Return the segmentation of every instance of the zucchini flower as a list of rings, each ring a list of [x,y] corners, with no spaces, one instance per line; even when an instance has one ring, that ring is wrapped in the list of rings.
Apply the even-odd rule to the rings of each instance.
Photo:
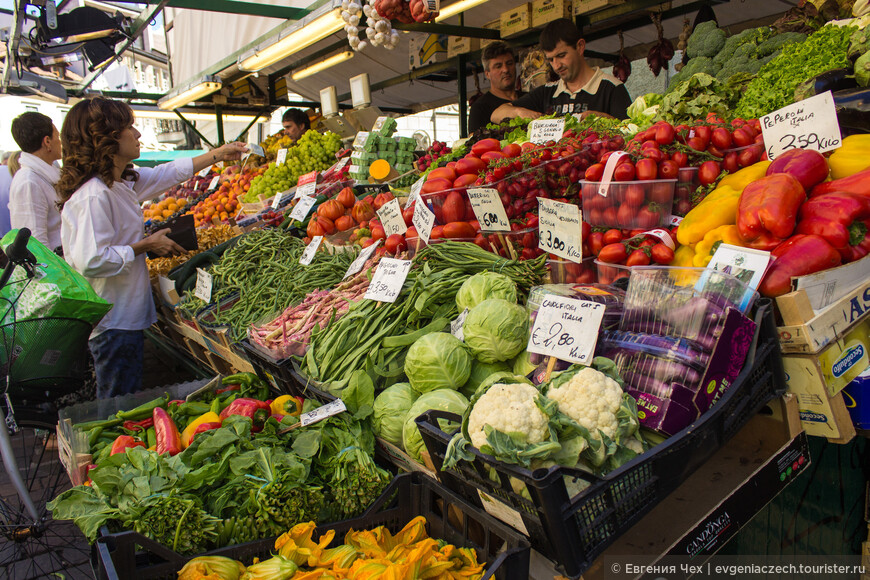
[[[288,580],[296,574],[298,567],[293,561],[276,554],[268,560],[257,562],[248,567],[246,572],[241,580]]]
[[[238,580],[245,571],[244,565],[235,560],[221,556],[201,556],[188,561],[178,573],[178,580]]]

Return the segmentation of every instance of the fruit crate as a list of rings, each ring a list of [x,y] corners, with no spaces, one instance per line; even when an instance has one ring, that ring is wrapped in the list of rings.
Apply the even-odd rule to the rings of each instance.
[[[525,537],[439,484],[434,480],[418,472],[397,476],[380,498],[360,517],[317,527],[312,537],[317,538],[330,529],[336,531],[333,546],[342,543],[347,531],[369,529],[383,525],[395,534],[417,516],[425,516],[428,536],[462,547],[474,547],[480,561],[486,562],[484,579],[513,580],[527,580],[529,576],[530,547]],[[139,580],[177,579],[177,573],[193,556],[184,556],[133,531],[105,534],[96,541],[91,558],[98,580],[134,579]],[[248,565],[256,558],[268,559],[274,551],[275,537],[218,549],[201,555],[219,555],[239,560]]]
[[[301,374],[298,369],[294,367],[292,359],[275,360],[250,343],[249,339],[244,339],[240,344],[244,350],[257,375],[275,388],[282,392],[296,396],[307,397],[312,397],[324,403],[333,401],[336,397],[321,389],[320,385]]]
[[[233,343],[230,337],[230,327],[216,322],[216,313],[229,309],[239,301],[240,297],[239,293],[234,293],[216,302],[212,302],[197,313],[196,318],[197,326],[203,335],[218,342],[227,348],[231,348]]]
[[[533,547],[554,561],[567,576],[578,578],[605,549],[650,511],[711,456],[769,401],[785,392],[786,384],[774,321],[771,302],[763,298],[757,305],[755,316],[758,327],[747,361],[741,373],[719,401],[696,421],[669,439],[617,469],[600,478],[577,469],[557,467],[532,471],[500,462],[469,447],[475,458],[472,462],[462,461],[453,469],[442,470],[446,449],[452,435],[440,430],[437,418],[459,420],[458,416],[440,411],[429,411],[416,419],[430,455],[443,483],[471,500],[480,500],[482,492],[488,495],[487,502],[502,502],[501,510],[514,515],[527,530]],[[566,485],[579,480],[587,481],[589,486],[572,497]],[[512,481],[525,483],[530,500],[513,490]]]

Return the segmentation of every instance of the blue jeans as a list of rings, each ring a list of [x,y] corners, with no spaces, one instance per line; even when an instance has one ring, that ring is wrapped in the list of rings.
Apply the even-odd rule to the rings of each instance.
[[[144,334],[142,330],[135,331],[110,329],[89,340],[89,347],[94,359],[95,370],[97,385],[97,399],[103,399],[133,393],[141,389],[142,380],[144,349]]]

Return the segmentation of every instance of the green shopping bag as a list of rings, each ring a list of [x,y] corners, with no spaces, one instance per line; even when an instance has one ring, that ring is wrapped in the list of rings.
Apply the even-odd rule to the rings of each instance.
[[[36,318],[55,317],[72,318],[95,324],[111,309],[112,305],[97,294],[85,278],[77,272],[59,256],[50,250],[35,238],[30,237],[27,247],[36,258],[35,277],[27,283],[24,268],[16,267],[8,284],[0,290],[0,299],[4,299],[5,306],[2,324]],[[4,250],[15,240],[18,230],[12,230],[5,235],[0,242]],[[21,294],[14,306],[14,311],[7,305],[17,297]]]

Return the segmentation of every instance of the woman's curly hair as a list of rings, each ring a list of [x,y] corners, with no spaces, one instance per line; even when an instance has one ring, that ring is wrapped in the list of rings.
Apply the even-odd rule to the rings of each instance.
[[[61,208],[83,184],[94,176],[99,176],[109,188],[114,184],[115,158],[119,150],[119,140],[122,132],[133,124],[134,116],[132,109],[123,102],[100,97],[84,100],[74,105],[65,118],[61,132],[63,163],[60,178],[56,186],[60,200],[57,205]],[[120,179],[127,181],[136,181],[139,177],[130,164],[124,170]]]

